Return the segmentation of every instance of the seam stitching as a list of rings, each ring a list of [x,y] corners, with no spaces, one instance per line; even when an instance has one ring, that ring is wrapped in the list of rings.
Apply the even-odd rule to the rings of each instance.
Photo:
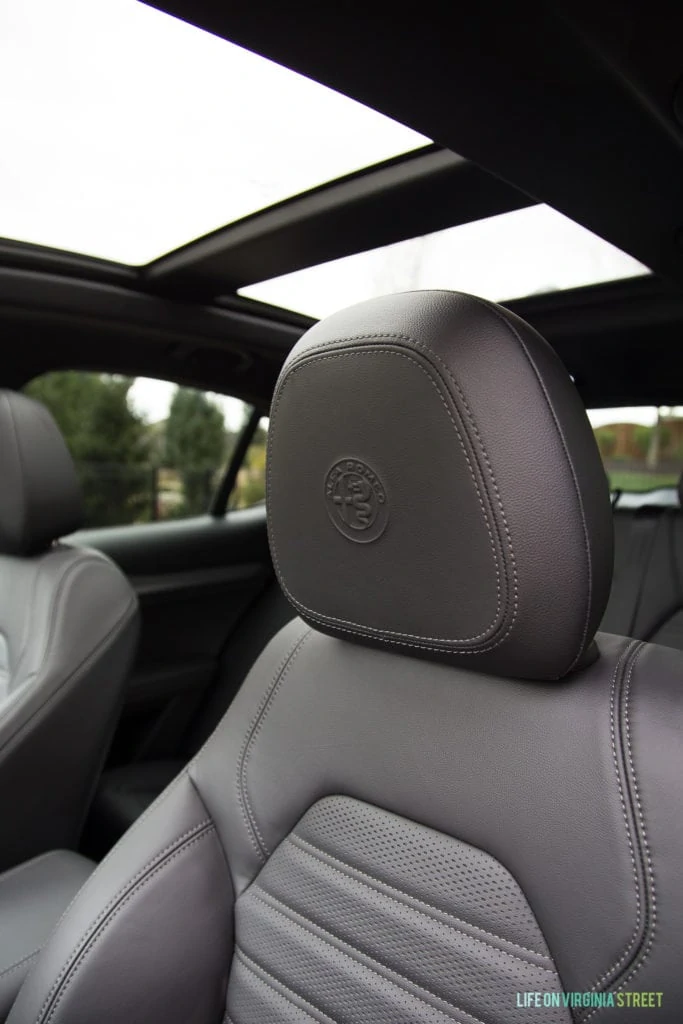
[[[269,909],[271,913],[278,915],[295,927],[317,938],[337,951],[342,957],[367,970],[388,982],[401,991],[426,1005],[432,1010],[449,1020],[453,1020],[452,1016],[421,996],[395,981],[388,974],[398,978],[477,1024],[485,1023],[417,982],[403,975],[358,949],[327,929],[299,914],[290,907],[268,894],[271,899],[289,912],[285,913],[256,894],[252,897]],[[356,957],[351,955],[323,936],[328,936],[347,949],[350,949],[382,969],[377,970]],[[308,926],[312,924],[317,931],[299,922],[295,917],[307,922]]]
[[[40,952],[40,947],[31,953],[14,962],[0,972],[0,977],[3,977],[18,969],[32,959],[34,959]]]
[[[125,882],[108,902],[95,919],[90,923],[85,935],[79,937],[77,945],[73,947],[63,966],[48,993],[36,1019],[36,1024],[40,1024],[53,996],[58,989],[64,977],[69,971],[78,955],[83,943],[88,943],[102,920],[121,897],[125,895],[155,862],[159,861],[168,853],[211,823],[211,819],[206,819],[175,839],[161,851],[150,858],[136,874]],[[54,930],[55,932],[83,890],[84,886],[76,895],[65,911]],[[90,878],[101,873],[98,869]],[[105,861],[98,865],[100,869]]]
[[[273,528],[269,526],[273,551],[273,558],[283,590],[295,606],[317,621],[334,623],[340,631],[358,635],[376,634],[387,642],[416,649],[439,650],[434,644],[456,645],[473,642],[490,636],[499,626],[501,607],[501,575],[491,523],[484,504],[479,483],[456,421],[436,380],[414,357],[389,346],[383,348],[375,347],[366,350],[358,349],[334,355],[317,355],[325,346],[312,349],[292,364],[277,393],[270,419],[274,422],[285,386],[294,374],[307,362],[349,358],[360,355],[386,354],[405,359],[415,365],[427,378],[437,393],[455,430],[462,451],[465,457],[483,515],[493,555],[496,578],[497,600],[496,613],[492,622],[483,632],[471,637],[454,639],[437,637],[427,637],[376,628],[316,612],[297,600],[290,592],[281,574]],[[513,576],[513,606],[511,618],[505,633],[492,644],[483,644],[474,651],[461,651],[450,647],[443,649],[446,653],[467,654],[480,654],[499,646],[511,632],[518,613],[518,587],[516,563],[509,528],[489,459],[464,397],[455,379],[451,376],[468,411],[470,422],[476,434],[497,495],[497,500],[504,522]],[[398,335],[384,335],[385,339],[405,340],[419,346],[413,339]],[[430,642],[429,647],[408,643],[410,639]],[[483,484],[490,502],[491,498],[482,473]],[[351,339],[339,339],[326,345],[337,344]],[[272,469],[267,469],[268,483],[272,478]],[[268,462],[268,467],[272,466],[272,457]],[[355,628],[341,629],[342,625]],[[504,557],[503,566],[508,568]],[[394,637],[404,637],[400,641]],[[431,350],[425,349],[432,356]]]
[[[131,902],[148,883],[182,854],[215,831],[215,826],[211,823],[208,827],[189,838],[161,861],[134,886],[129,890],[127,894],[118,904],[111,915],[91,934],[77,959],[72,965],[60,988],[45,1020],[45,1024],[49,1024],[54,1018],[58,1011],[60,1004],[87,958],[111,924],[127,904]]]
[[[510,530],[502,500],[493,469],[484,443],[463,389],[449,366],[431,347],[408,335],[396,334],[383,335],[362,335],[355,338],[347,338],[321,343],[300,357],[301,362],[312,353],[318,352],[331,345],[357,340],[375,339],[385,337],[407,342],[422,350],[428,358],[436,361],[454,385],[466,413],[467,418],[479,443],[480,451],[485,461],[504,525],[513,573],[513,581],[515,604],[517,600],[517,569]],[[293,367],[300,360],[294,360]]]
[[[638,641],[631,641],[623,651],[615,667],[610,687],[610,735],[612,759],[616,777],[619,798],[632,867],[635,891],[636,911],[636,919],[633,931],[624,949],[615,961],[593,984],[590,991],[596,991],[627,958],[632,950],[637,939],[640,928],[641,914],[641,900],[639,879],[626,802],[619,769],[616,736],[616,717],[617,685],[632,654],[638,645]]]
[[[612,991],[620,992],[642,967],[648,959],[654,943],[657,920],[657,903],[651,850],[648,839],[643,809],[639,791],[631,742],[630,716],[629,712],[632,675],[637,659],[646,645],[642,642],[636,642],[634,654],[631,660],[624,688],[624,717],[627,758],[631,773],[634,800],[642,832],[643,854],[643,864],[648,883],[651,906],[650,920],[646,924],[647,941],[643,945],[640,953],[629,967],[630,971]],[[584,1019],[584,1024],[600,1009],[596,1007]]]
[[[475,297],[477,304],[493,313],[499,321],[505,325],[516,340],[533,371],[555,425],[572,479],[581,521],[587,570],[586,605],[584,624],[579,645],[576,655],[562,675],[570,673],[578,662],[585,648],[593,595],[593,571],[588,529],[582,495],[574,465],[570,456],[565,436],[541,374],[522,336],[515,326],[493,305]]]
[[[134,823],[126,833],[127,837],[138,830],[153,811],[165,801],[186,776],[186,768],[179,773],[179,774]],[[87,879],[71,900],[52,930],[48,939],[54,934],[65,919],[79,897],[91,884],[94,877],[100,874],[101,870],[112,858],[118,847],[116,844]]]
[[[530,949],[471,923],[420,899],[335,857],[305,840],[295,834],[296,843],[291,835],[287,841],[301,849],[301,852],[317,861],[346,878],[351,878],[359,884],[399,905],[410,909],[431,921],[441,923],[439,918],[392,896],[354,876],[356,873],[410,900],[451,920],[518,949],[539,957],[549,963],[554,963],[551,958]],[[556,974],[555,968],[548,968],[527,959],[515,955],[484,939],[473,936],[463,929],[456,926],[453,930],[504,955],[551,974]],[[330,858],[348,871],[328,863],[324,858]],[[310,847],[316,854],[299,847],[300,843]]]
[[[639,640],[633,640],[623,651],[614,668],[609,689],[609,730],[612,758],[618,794],[620,801],[633,872],[636,903],[636,922],[632,934],[622,952],[600,977],[591,986],[591,992],[598,991],[606,980],[624,964],[633,950],[639,935],[642,916],[642,901],[636,854],[631,835],[631,828],[616,747],[616,717],[617,683],[623,676],[629,662],[632,670],[635,656],[641,645]],[[594,1015],[590,1014],[584,1019],[587,1020]]]
[[[264,862],[269,851],[258,826],[248,792],[246,776],[247,765],[253,745],[260,731],[277,693],[301,647],[312,631],[308,627],[296,640],[280,663],[269,687],[264,694],[244,738],[237,763],[236,782],[237,795],[241,813],[250,841],[260,860]]]

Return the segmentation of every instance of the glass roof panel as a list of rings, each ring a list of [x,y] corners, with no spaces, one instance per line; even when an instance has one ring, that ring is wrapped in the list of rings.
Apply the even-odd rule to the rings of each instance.
[[[0,236],[140,265],[223,225],[327,181],[428,144],[427,139],[384,116],[276,64],[133,0],[25,0],[0,6]]]
[[[647,267],[546,205],[535,206],[454,227],[421,237],[346,257],[243,288],[239,294],[319,318],[355,302],[393,292],[427,288],[462,290],[495,301],[499,301],[641,275],[649,272]]]

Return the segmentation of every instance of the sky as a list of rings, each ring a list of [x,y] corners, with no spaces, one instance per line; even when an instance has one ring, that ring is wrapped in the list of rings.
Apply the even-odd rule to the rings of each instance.
[[[416,132],[269,61],[133,0],[7,0],[0,8],[0,235],[138,265],[218,227],[317,184],[429,143]],[[448,287],[497,300],[643,273],[642,265],[546,206],[536,206],[313,268],[244,289],[242,293],[318,317],[370,296],[409,288]],[[153,421],[167,415],[172,386],[139,379],[131,392],[136,407]],[[243,417],[240,405],[228,399],[222,403],[230,426]]]
[[[423,145],[428,141],[413,131],[293,72],[133,0],[7,0],[0,7],[0,235],[50,245],[133,264],[145,263],[171,249],[246,214],[335,177]]]
[[[138,377],[128,392],[129,401],[135,411],[142,416],[151,424],[167,418],[174,391],[175,385],[166,381]],[[238,399],[214,393],[208,393],[211,400],[220,407],[224,415],[226,426],[230,431],[235,431],[244,424],[245,410],[249,408],[245,403]]]

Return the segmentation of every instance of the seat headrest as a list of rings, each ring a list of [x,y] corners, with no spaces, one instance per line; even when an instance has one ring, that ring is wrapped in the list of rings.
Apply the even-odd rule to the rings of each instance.
[[[51,542],[81,526],[83,515],[81,491],[72,459],[60,431],[47,409],[39,403],[19,393],[0,389],[0,554],[31,555],[46,549]]]
[[[547,680],[560,678],[585,661],[607,601],[612,573],[612,517],[606,476],[587,416],[569,374],[551,348],[529,325],[499,306],[464,294],[424,290],[368,301],[329,317],[308,331],[286,359],[273,399],[269,435],[267,500],[271,551],[282,589],[301,616],[318,630],[338,637],[506,676]]]

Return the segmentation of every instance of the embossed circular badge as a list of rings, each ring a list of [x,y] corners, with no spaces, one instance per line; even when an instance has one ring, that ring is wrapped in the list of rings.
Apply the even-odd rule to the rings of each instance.
[[[334,464],[325,477],[325,497],[328,514],[332,522],[343,535],[356,542],[365,543],[378,539],[386,528],[389,512],[386,492],[376,473],[365,463],[358,459],[342,459]]]

